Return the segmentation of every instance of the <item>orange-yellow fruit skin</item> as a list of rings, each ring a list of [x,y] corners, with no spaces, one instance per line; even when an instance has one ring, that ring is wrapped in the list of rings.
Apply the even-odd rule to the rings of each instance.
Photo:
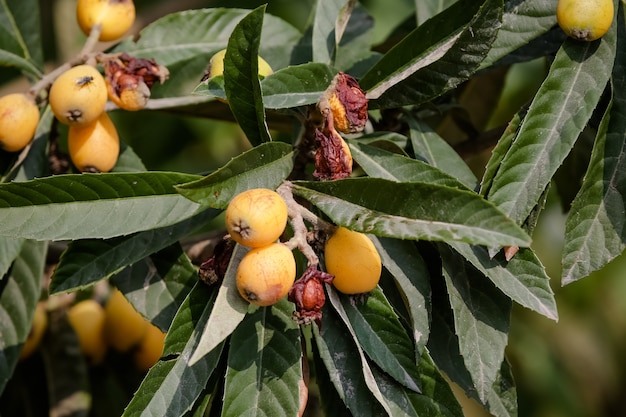
[[[294,256],[290,249],[282,243],[274,243],[267,246],[250,250],[242,259],[238,267],[236,275],[236,284],[240,295],[250,303],[260,306],[268,306],[274,304],[287,295],[295,280],[296,272],[296,265]]]
[[[81,126],[70,126],[68,133],[68,147],[71,160],[78,170],[82,172],[109,172],[115,165],[119,156],[120,146],[119,137],[114,124],[106,112],[103,112],[97,120],[89,124]]]
[[[103,113],[107,99],[107,87],[103,76],[92,66],[84,64],[73,67],[62,74],[53,82],[49,94],[49,103],[56,118],[61,122],[70,126],[87,124],[93,122]]]
[[[20,151],[31,142],[35,134],[40,115],[38,108],[34,101],[22,93],[12,93],[4,96],[0,98],[0,147],[6,151],[11,152]]]
[[[29,334],[20,352],[19,359],[24,360],[34,353],[35,351],[40,345],[48,325],[48,317],[46,312],[45,303],[39,302],[36,307],[30,333]]]
[[[337,290],[345,294],[356,294],[369,292],[377,286],[382,270],[381,259],[373,243],[365,234],[353,231],[343,227],[339,227],[326,243],[324,251],[326,270],[335,277],[332,283]]]
[[[226,209],[225,218],[227,231],[235,241],[243,245],[254,248],[266,246],[276,241],[284,231],[288,217],[288,209],[286,203],[278,193],[268,189],[258,188],[244,191],[233,198]]]
[[[149,370],[161,357],[163,352],[165,336],[167,335],[158,328],[150,323],[149,322],[145,335],[140,341],[133,353],[133,359],[137,369],[143,372]]]
[[[562,30],[569,36],[575,39],[585,41],[592,41],[600,38],[608,31],[613,21],[614,13],[614,9],[613,0],[559,0],[557,4],[557,21]]]
[[[77,336],[82,354],[86,356],[92,365],[96,365],[102,362],[107,352],[107,345],[104,335],[105,311],[101,304],[92,299],[80,301],[68,310],[67,317]]]
[[[102,25],[102,31],[99,37],[99,41],[113,41],[122,37],[131,27],[135,21],[136,13],[134,4],[132,0],[78,0],[76,8],[76,15],[77,21],[84,34],[89,35],[92,27],[98,23]]]
[[[216,53],[212,56],[209,62],[208,78],[220,75],[222,75],[224,70],[224,58],[226,53],[226,49],[222,49]],[[258,74],[263,77],[273,74],[273,71],[270,65],[263,58],[259,56],[258,59]]]
[[[143,338],[148,328],[148,323],[144,317],[136,311],[132,305],[119,290],[114,289],[111,294],[105,306],[105,319],[104,330],[105,338],[109,346],[120,352],[127,352]]]

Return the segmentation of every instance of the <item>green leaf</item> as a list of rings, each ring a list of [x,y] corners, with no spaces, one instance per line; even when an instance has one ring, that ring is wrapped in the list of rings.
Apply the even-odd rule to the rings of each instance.
[[[440,245],[439,249],[442,259],[444,276],[454,316],[455,329],[459,339],[460,352],[464,359],[465,365],[471,376],[479,398],[483,404],[487,403],[489,393],[500,369],[500,365],[503,361],[509,327],[509,319],[511,311],[511,301],[480,273],[470,265],[460,255],[444,245]]]
[[[208,209],[188,219],[170,226],[136,233],[104,240],[92,239],[76,240],[69,243],[68,247],[61,256],[50,283],[50,293],[52,294],[84,288],[96,282],[120,271],[126,267],[140,261],[149,255],[169,246],[203,226],[217,215],[219,211]]]
[[[531,249],[522,249],[507,263],[501,256],[491,257],[485,247],[472,246],[456,242],[447,242],[450,246],[458,252],[476,268],[486,276],[504,293],[517,303],[555,321],[559,320],[553,291],[550,286],[550,280],[542,264]]]
[[[202,393],[205,386],[218,365],[221,356],[223,344],[191,366],[187,361],[193,351],[198,345],[201,333],[212,310],[216,291],[209,289],[204,283],[198,283],[190,293],[178,312],[165,339],[164,357],[167,358],[172,355],[178,355],[176,359],[163,359],[151,368],[124,412],[123,417],[140,416],[178,417],[191,409]]]
[[[365,417],[387,415],[389,410],[382,405],[371,393],[371,389],[377,389],[371,370],[367,364],[365,357],[353,334],[345,326],[346,318],[340,318],[335,310],[325,305],[323,312],[323,327],[319,331],[313,331],[314,339],[321,360],[337,393],[354,416]],[[332,290],[329,295],[334,294],[334,301],[341,309],[341,304]]]
[[[334,74],[330,67],[324,64],[311,62],[302,65],[286,67],[264,78],[261,82],[263,97],[263,102],[266,108],[275,109],[292,108],[316,103],[332,81]]]
[[[348,297],[341,297],[340,300],[362,348],[371,359],[384,371],[405,387],[415,392],[420,392],[417,366],[415,360],[414,346],[391,306],[380,289],[376,288],[368,296],[364,303],[356,303]]]
[[[43,54],[41,43],[40,19],[38,2],[34,0],[7,0],[0,3],[0,66],[14,66],[26,73],[36,78],[41,77],[43,73]]]
[[[250,13],[238,23],[229,39],[226,53],[224,59],[224,85],[227,99],[234,116],[253,147],[272,140],[267,126],[258,72],[258,53],[265,10],[265,6],[261,6]]]
[[[292,317],[294,305],[285,299],[271,307],[261,308],[246,317],[231,336],[228,357],[228,368],[225,379],[225,392],[222,413],[223,417],[255,416],[259,415],[274,416],[294,416],[298,414],[299,406],[299,382],[302,378],[302,350],[299,329]]]
[[[505,1],[501,27],[489,53],[481,65],[481,68],[486,68],[501,58],[523,46],[547,32],[556,25],[556,8],[557,0],[523,0],[521,1]]]
[[[140,33],[137,42],[128,38],[116,46],[112,51],[119,52],[126,52],[134,56],[155,59],[159,64],[168,67],[170,78],[162,85],[155,85],[152,92],[152,98],[183,96],[190,94],[198,84],[213,54],[227,47],[228,40],[235,27],[251,11],[246,9],[220,8],[195,9],[169,14],[145,27]],[[297,29],[277,17],[266,15],[263,21],[263,33],[259,54],[276,70],[290,64],[290,52],[302,35]]]
[[[527,109],[522,109],[514,116],[494,148],[492,150],[492,154],[487,163],[481,182],[479,194],[484,197],[489,193],[494,179],[506,154],[509,150],[514,140],[520,126],[526,114]]]
[[[623,50],[623,42],[626,38],[624,27],[624,9],[620,2],[618,33],[618,43],[616,60],[612,78],[613,96],[612,104],[607,111],[597,135],[588,169],[581,188],[573,203],[566,222],[565,241],[563,256],[562,284],[566,285],[588,275],[592,272],[601,268],[623,252],[626,247],[626,233],[624,216],[626,200],[626,54]]]
[[[14,261],[21,251],[24,241],[23,239],[12,238],[8,237],[0,237],[0,281],[4,278],[6,274],[9,270]]]
[[[460,241],[491,246],[504,246],[508,245],[527,246],[531,239],[518,227],[486,201],[473,192],[433,184],[417,182],[401,183],[376,178],[350,178],[342,180],[321,182],[295,182],[293,189],[294,193],[308,200],[324,212],[335,224],[377,236],[440,241]]]
[[[365,90],[373,108],[382,108],[395,107],[426,102],[455,87],[470,77],[487,54],[500,26],[502,11],[502,0],[486,0],[482,5],[474,0],[461,0],[443,12],[425,22],[398,43],[361,78],[360,85]]]
[[[10,276],[4,278],[0,295],[0,347],[0,392],[2,392],[11,376],[16,365],[23,345],[30,331],[36,306],[41,294],[41,287],[46,257],[46,251],[47,245],[43,242],[25,241],[19,256],[15,260]]]
[[[430,320],[430,277],[426,263],[418,251],[414,242],[396,239],[382,238],[373,237],[372,239],[381,258],[383,264],[393,277],[399,290],[402,294],[410,314],[413,331],[413,337],[416,346],[415,350],[420,354],[428,340]]]
[[[556,171],[570,151],[583,128],[589,119],[597,104],[609,78],[615,55],[615,26],[598,42],[578,42],[570,38],[564,43],[551,66],[549,74],[536,95],[513,143],[504,157],[492,183],[488,198],[517,223],[523,223],[537,203]]]
[[[218,293],[214,307],[204,329],[198,346],[189,360],[190,365],[192,366],[225,340],[234,331],[244,318],[248,310],[249,304],[240,295],[236,286],[236,271],[240,261],[249,249],[241,245],[237,244],[234,250],[226,273]]]
[[[290,145],[280,142],[267,142],[251,149],[234,158],[221,168],[205,177],[195,181],[176,186],[176,190],[182,195],[202,205],[217,208],[226,208],[231,199],[242,191],[253,188],[263,188],[276,189],[289,174],[293,168],[292,149]]]
[[[180,245],[176,243],[167,248],[163,249],[144,259],[129,266],[111,278],[111,283],[121,290],[135,308],[139,312],[164,332],[170,327],[172,321],[183,302],[198,280],[197,270],[192,264]]]
[[[438,14],[452,5],[456,0],[444,0],[435,2],[431,1],[425,1],[415,0],[416,15],[417,19],[418,26],[422,24],[429,19]]]
[[[340,34],[334,58],[333,67],[341,71],[347,72],[358,78],[363,73],[368,70],[375,61],[379,59],[380,54],[371,50],[374,45],[373,37],[374,27],[374,19],[369,13],[369,9],[364,6],[355,0],[349,0],[342,8],[336,21],[335,35]],[[359,67],[363,67],[363,70],[359,71]]]
[[[170,225],[186,219],[204,209],[176,193],[174,185],[197,179],[198,176],[177,173],[159,172],[134,173],[76,174],[60,175],[23,182],[0,184],[0,235],[45,240],[69,240],[87,238],[107,238]]]
[[[338,26],[340,19],[340,12],[345,5],[349,4],[348,0],[330,0],[326,1],[317,1],[316,3],[314,20],[312,30],[312,58],[314,62],[322,63],[331,65],[334,63],[336,51],[343,32]]]
[[[408,121],[410,132],[411,145],[415,154],[416,158],[424,158],[426,162],[454,177],[469,189],[474,189],[477,183],[477,179],[467,164],[450,145],[426,124],[409,116]]]
[[[467,187],[454,177],[435,167],[419,160],[412,159],[408,157],[363,144],[357,141],[349,141],[349,144],[353,158],[365,172],[370,177],[385,179],[398,182],[420,182],[452,187],[467,190]]]
[[[427,351],[424,351],[418,364],[420,371],[420,376],[422,380],[423,394],[420,398],[422,403],[431,410],[431,413],[422,413],[421,415],[429,415],[439,413],[444,416],[462,416],[463,412],[450,387],[440,371],[437,369]]]

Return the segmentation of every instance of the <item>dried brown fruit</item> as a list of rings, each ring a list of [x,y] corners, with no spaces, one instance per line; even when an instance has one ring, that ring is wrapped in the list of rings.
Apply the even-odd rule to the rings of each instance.
[[[311,265],[306,269],[301,278],[296,281],[291,288],[288,295],[288,299],[296,304],[296,310],[294,313],[294,318],[300,324],[309,324],[314,321],[317,323],[318,327],[321,326],[321,322],[322,314],[321,310],[325,303],[326,299],[324,288],[324,284],[330,284],[335,276],[319,270],[316,265]]]
[[[327,113],[324,128],[315,130],[315,138],[318,145],[315,156],[315,170],[313,175],[320,180],[332,180],[345,178],[351,175],[353,162],[350,150],[347,144],[335,129],[332,116]]]
[[[169,73],[166,67],[158,65],[155,60],[151,59],[136,58],[126,53],[122,53],[113,57],[107,59],[104,64],[107,89],[109,99],[119,107],[126,110],[133,111],[142,109],[147,103],[151,94],[151,88],[157,81],[162,83],[169,77]]]
[[[343,133],[356,133],[363,130],[368,120],[368,99],[355,78],[340,71],[335,77],[321,98],[318,104],[320,111],[324,114],[331,113],[334,120],[335,129]]]
[[[198,273],[200,279],[209,286],[217,283],[221,283],[225,275],[235,246],[235,242],[230,237],[226,237],[216,244],[212,256],[200,265]]]

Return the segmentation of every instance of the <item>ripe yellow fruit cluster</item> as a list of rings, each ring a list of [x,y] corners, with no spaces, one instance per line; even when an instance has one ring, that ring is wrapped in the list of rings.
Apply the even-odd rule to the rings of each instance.
[[[108,172],[114,167],[118,159],[120,146],[119,138],[116,128],[105,110],[107,99],[107,89],[105,79],[96,68],[85,63],[71,68],[60,75],[53,83],[50,89],[48,98],[51,109],[58,120],[69,126],[68,135],[68,147],[71,160],[78,170],[82,172]]]
[[[332,283],[337,290],[345,294],[357,294],[370,292],[377,286],[382,272],[382,265],[380,257],[373,243],[365,234],[347,229],[339,226],[326,242],[324,250],[325,263],[327,272],[335,276]]]
[[[284,231],[288,220],[288,210],[287,205],[281,196],[273,190],[258,188],[244,191],[233,198],[226,209],[226,228],[232,239],[240,244],[252,248],[241,260],[237,270],[236,279],[237,288],[242,297],[252,304],[263,306],[268,306],[274,304],[287,295],[295,280],[296,274],[296,265],[294,256],[290,249],[278,240]]]
[[[90,364],[97,365],[103,361],[109,348],[113,349],[119,352],[131,354],[137,369],[141,371],[146,371],[158,361],[161,356],[164,344],[165,334],[137,312],[120,291],[113,288],[104,306],[100,303],[93,299],[82,300],[72,306],[68,311],[67,316],[70,323],[76,333],[82,354],[88,358]]]

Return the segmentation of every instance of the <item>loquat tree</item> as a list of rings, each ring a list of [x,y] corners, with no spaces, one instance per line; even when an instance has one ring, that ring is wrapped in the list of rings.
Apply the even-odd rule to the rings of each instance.
[[[461,392],[496,417],[518,415],[515,373],[505,355],[514,304],[557,322],[559,315],[549,276],[531,242],[551,186],[555,188],[567,216],[562,257],[562,286],[585,278],[621,254],[625,248],[626,144],[626,29],[623,3],[611,1],[611,23],[592,41],[576,29],[568,38],[556,0],[494,0],[418,1],[408,10],[405,24],[374,42],[373,23],[380,11],[353,0],[314,1],[305,30],[300,30],[262,5],[251,9],[220,7],[171,12],[131,34],[136,15],[133,1],[77,1],[77,23],[87,36],[81,53],[51,70],[44,66],[38,1],[8,0],[0,4],[0,65],[15,69],[31,83],[21,101],[39,106],[38,126],[33,133],[33,108],[23,110],[27,121],[15,123],[0,101],[0,171],[0,372],[1,412],[9,415],[67,415],[140,416],[462,416]],[[116,129],[114,114],[157,119],[163,114],[231,121],[247,138],[247,148],[219,167],[194,173],[147,169],[140,155]],[[537,89],[507,111],[498,102],[507,72],[517,64],[543,59],[547,69]],[[27,414],[15,395],[29,385],[23,374],[39,371],[46,400],[31,404]],[[45,333],[34,353],[22,354],[36,314],[45,305]],[[83,324],[74,306],[86,301],[98,324]],[[112,41],[106,50],[97,50],[98,40]],[[85,342],[82,327],[99,339]],[[115,335],[126,324],[138,330]],[[125,346],[117,348],[105,340],[116,339]],[[206,250],[191,254],[199,241]],[[79,350],[89,344],[92,358]]]

